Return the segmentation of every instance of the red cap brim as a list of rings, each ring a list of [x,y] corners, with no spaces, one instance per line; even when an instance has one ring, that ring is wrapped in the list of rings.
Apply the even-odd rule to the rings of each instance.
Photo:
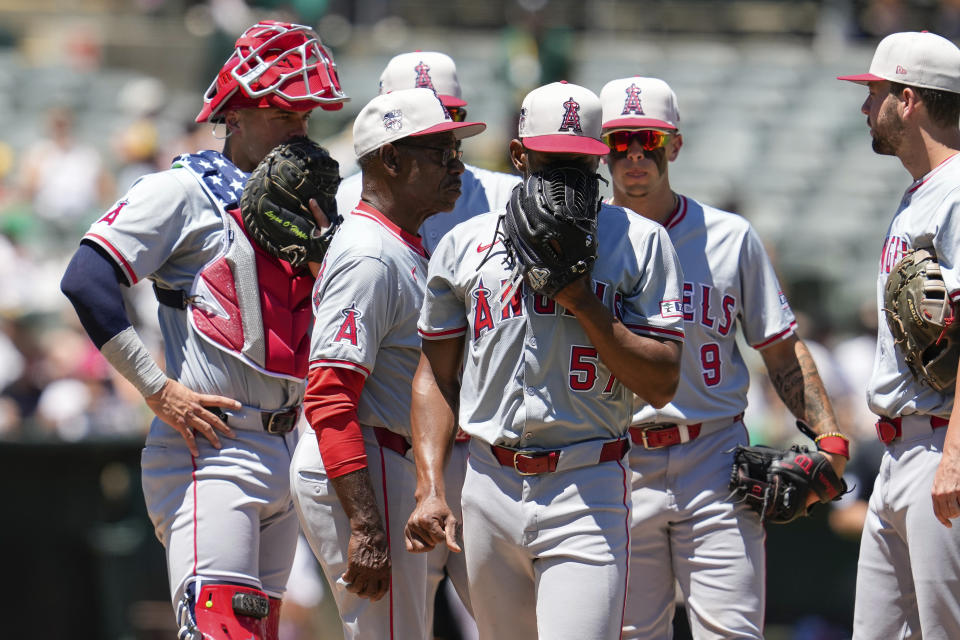
[[[446,107],[462,107],[467,105],[468,103],[464,100],[451,95],[439,94],[438,93],[438,97],[443,105]]]
[[[425,130],[410,135],[409,137],[415,137],[451,131],[455,134],[456,139],[461,139],[474,136],[483,132],[486,128],[487,124],[478,122],[454,122],[450,121],[438,124]]]
[[[536,151],[551,153],[571,153],[603,156],[608,154],[610,150],[606,144],[591,137],[576,135],[553,134],[549,135],[533,136],[520,138],[526,148]]]
[[[630,129],[649,128],[664,129],[673,131],[678,130],[676,126],[672,125],[665,121],[653,118],[641,118],[633,117],[631,118],[623,118],[611,120],[602,124],[602,127],[605,132],[610,129]]]
[[[866,84],[872,81],[882,81],[886,79],[870,73],[863,74],[840,76],[837,77],[838,80],[848,81],[860,84]]]

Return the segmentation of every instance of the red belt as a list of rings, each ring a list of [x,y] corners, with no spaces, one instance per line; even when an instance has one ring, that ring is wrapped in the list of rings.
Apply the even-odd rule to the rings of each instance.
[[[888,445],[895,440],[902,436],[902,417],[888,418],[884,417],[880,417],[875,424],[878,437],[883,443]],[[931,428],[935,429],[948,426],[950,420],[931,415],[929,421]]]
[[[634,443],[649,450],[664,448],[694,440],[700,435],[703,423],[696,423],[686,425],[687,434],[685,440],[682,431],[683,425],[671,424],[644,426],[635,426],[630,428],[630,437]],[[743,417],[742,413],[732,418],[731,424],[740,421]]]
[[[391,450],[404,457],[411,446],[406,438],[383,427],[373,427],[377,442],[380,446]]]
[[[561,452],[560,450],[517,450],[491,444],[491,450],[501,465],[513,468],[522,475],[533,475],[551,472],[555,472]],[[620,460],[626,453],[630,445],[625,437],[615,441],[607,442],[602,446],[597,463]]]

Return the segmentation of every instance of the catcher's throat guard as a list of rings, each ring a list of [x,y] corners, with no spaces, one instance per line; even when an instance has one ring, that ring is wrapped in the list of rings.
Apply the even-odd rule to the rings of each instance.
[[[553,167],[529,175],[514,188],[501,223],[510,266],[515,270],[510,280],[511,288],[519,278],[523,277],[534,291],[550,297],[572,282],[590,271],[596,259],[597,247],[597,217],[601,204],[599,196],[599,176],[571,167]]]
[[[960,326],[955,321],[955,310],[933,250],[921,248],[908,251],[890,272],[884,289],[884,310],[888,326],[893,336],[895,344],[915,378],[939,392],[950,392],[954,387],[960,355]]]

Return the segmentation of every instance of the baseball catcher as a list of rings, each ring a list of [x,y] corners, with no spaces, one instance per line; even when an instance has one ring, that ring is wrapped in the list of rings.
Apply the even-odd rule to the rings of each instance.
[[[734,460],[730,483],[731,499],[744,502],[759,514],[762,522],[787,523],[801,516],[808,515],[807,502],[812,490],[823,503],[839,499],[847,490],[845,481],[837,476],[828,459],[820,453],[798,445],[783,450],[762,446],[737,446],[734,452]]]
[[[295,268],[300,268],[308,262],[321,262],[328,246],[342,219],[337,210],[335,197],[340,180],[338,163],[324,148],[305,137],[298,137],[276,147],[259,163],[246,183],[240,203],[243,220],[247,231],[268,253],[288,262]],[[327,217],[330,226],[322,231],[317,227],[308,204],[311,198],[315,199]]]
[[[914,377],[939,392],[949,392],[954,387],[960,355],[957,328],[954,324],[955,315],[938,262],[932,249],[913,249],[906,253],[889,274],[884,291],[884,313],[896,346],[901,352]]]
[[[539,294],[552,296],[569,284],[590,271],[596,259],[597,243],[596,233],[597,217],[600,208],[599,187],[600,176],[587,174],[575,168],[563,167],[532,173],[520,184],[515,187],[498,226],[502,230],[508,263],[513,270],[509,283],[502,297],[507,297],[520,278],[525,278],[530,287]]]

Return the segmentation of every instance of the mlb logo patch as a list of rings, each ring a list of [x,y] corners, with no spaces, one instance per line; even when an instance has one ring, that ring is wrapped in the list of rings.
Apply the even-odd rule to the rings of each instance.
[[[402,129],[402,113],[399,109],[385,113],[383,117],[383,123],[386,130],[393,131],[398,131]]]
[[[661,317],[665,319],[670,318],[680,318],[683,314],[683,306],[681,300],[666,300],[660,302]]]

